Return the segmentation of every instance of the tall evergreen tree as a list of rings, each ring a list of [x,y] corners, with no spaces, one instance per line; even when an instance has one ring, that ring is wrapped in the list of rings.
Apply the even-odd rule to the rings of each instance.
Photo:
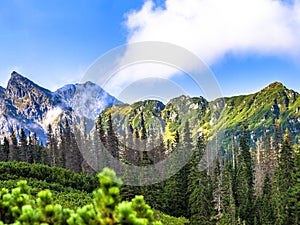
[[[288,191],[288,207],[290,211],[289,215],[290,217],[290,224],[295,224],[293,225],[300,224],[300,178],[300,152],[297,152],[295,159],[295,169],[293,173],[292,174],[292,178],[293,186],[290,187]]]
[[[188,209],[188,195],[187,191],[188,185],[188,173],[189,175],[188,165],[186,165],[167,180],[164,189],[165,189],[164,194],[165,204],[164,209],[165,207],[167,213],[174,216],[184,216],[188,215],[189,210]],[[177,160],[183,161],[181,160],[187,161],[186,156],[186,151],[192,151],[190,133],[189,126],[188,121],[185,125],[183,132],[183,138],[179,137],[179,132],[178,134],[177,143],[173,147],[172,152],[176,151],[179,156]],[[182,163],[175,160],[169,166],[172,172],[177,164]],[[191,146],[187,149],[186,146]],[[187,139],[187,143],[185,142]]]
[[[260,216],[261,216],[260,224],[264,225],[265,224],[274,224],[274,219],[271,202],[270,200],[272,196],[271,195],[271,181],[269,173],[266,173],[264,180],[263,191],[263,193],[261,199],[262,199]]]
[[[189,215],[191,225],[211,224],[211,217],[213,209],[212,201],[212,197],[210,187],[209,175],[206,167],[209,165],[200,165],[200,162],[204,155],[205,151],[205,146],[204,139],[203,135],[199,135],[197,142],[197,146],[194,152],[190,162],[189,170],[188,183],[189,183],[188,188],[188,205],[189,213],[185,215]]]
[[[46,164],[53,166],[57,165],[56,164],[56,153],[55,155],[56,147],[56,142],[53,129],[51,124],[49,124],[47,130],[47,147],[46,160]]]
[[[221,201],[222,215],[220,219],[217,222],[217,224],[222,225],[228,225],[226,224],[236,225],[237,223],[237,217],[236,213],[237,213],[234,196],[234,190],[233,186],[234,182],[233,178],[234,176],[234,166],[233,168],[234,163],[234,159],[232,158],[232,154],[229,153],[231,152],[227,152],[225,164],[222,174],[222,185],[221,190],[222,188]]]
[[[274,162],[275,166],[278,166],[279,160],[279,156],[281,141],[281,134],[279,126],[279,123],[277,119],[276,118],[274,125],[274,136],[273,147],[275,155],[274,158]]]
[[[33,140],[30,134],[29,133],[28,140],[27,155],[27,157],[26,155],[27,161],[28,163],[32,163],[34,162],[34,158],[33,151],[34,151]]]
[[[221,166],[219,158],[221,158],[220,157],[219,153],[216,157],[215,164],[215,166],[212,179],[212,183],[213,199],[213,218],[211,218],[215,221],[217,221],[221,218],[222,214],[222,204],[221,200],[222,194],[222,181]]]
[[[61,167],[66,168],[66,150],[67,152],[66,145],[66,137],[64,132],[63,129],[62,125],[60,125],[59,128],[59,134],[60,138],[59,147],[58,146],[61,155],[60,164]]]
[[[63,159],[63,160],[65,163],[65,167],[75,172],[81,172],[82,168],[82,157],[76,141],[74,133],[71,130],[71,128],[69,122],[67,118],[65,118],[65,123],[63,139],[65,148],[64,152],[62,153]]]
[[[33,151],[32,149],[33,159],[33,163],[42,163],[42,155],[41,150],[38,143],[38,140],[36,132],[34,132],[32,139],[32,147]]]
[[[13,160],[19,161],[19,156],[20,156],[18,144],[17,137],[14,129],[12,128],[11,127],[10,140],[9,157],[9,161],[15,161]]]
[[[3,142],[3,143],[1,147],[2,153],[2,161],[7,162],[9,158],[9,142],[7,138],[5,136]]]
[[[293,186],[292,174],[294,171],[293,150],[291,146],[290,139],[290,135],[287,129],[286,132],[280,153],[279,164],[275,171],[275,173],[272,185],[272,203],[274,210],[275,224],[291,224],[290,217],[290,212],[288,206],[288,190]]]
[[[254,188],[253,181],[254,183],[253,170],[253,164],[250,152],[249,150],[248,133],[245,125],[242,125],[242,131],[240,141],[240,151],[238,159],[237,171],[236,180],[236,202],[238,209],[238,214],[240,219],[248,224],[253,224],[254,220],[253,206],[254,202]]]
[[[20,136],[19,145],[20,151],[19,160],[24,162],[28,162],[28,154],[27,137],[23,128],[21,128],[20,132]]]
[[[119,159],[119,144],[118,139],[114,130],[112,119],[112,118],[111,114],[109,114],[108,118],[108,122],[107,139],[107,149],[110,153],[115,159]]]

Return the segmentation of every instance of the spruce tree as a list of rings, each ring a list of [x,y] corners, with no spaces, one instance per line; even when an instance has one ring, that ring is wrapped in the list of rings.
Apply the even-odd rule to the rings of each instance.
[[[47,130],[47,141],[46,164],[53,166],[57,165],[56,164],[55,146],[55,139],[53,129],[51,124],[49,124]]]
[[[3,142],[2,146],[3,160],[5,162],[7,162],[9,158],[9,142],[7,138],[5,136]]]
[[[6,161],[5,160],[5,158],[3,148],[3,144],[1,144],[0,149],[0,162]]]
[[[9,157],[9,161],[15,161],[13,160],[19,161],[20,157],[18,156],[20,156],[18,144],[17,137],[14,129],[12,128],[11,127],[10,140]]]
[[[114,130],[112,119],[112,118],[111,114],[109,114],[108,118],[108,122],[107,139],[107,148],[110,153],[115,159],[119,159],[119,144],[117,136]]]
[[[60,164],[61,167],[66,168],[66,150],[67,152],[66,147],[66,137],[64,131],[63,133],[63,128],[61,124],[59,127],[59,137],[60,135],[59,150],[61,155]]]
[[[188,179],[188,173],[187,166],[185,166],[182,168],[167,180],[164,189],[164,195],[165,203],[164,207],[167,213],[177,217],[182,216],[186,216],[188,213],[188,197],[187,193]],[[179,156],[184,157],[186,149],[184,147],[184,139],[179,137],[178,142],[173,147],[172,151],[177,151]],[[168,166],[171,168],[167,168],[174,172],[174,167],[181,162],[175,160]],[[187,125],[184,131],[189,133],[189,126]],[[180,158],[176,160],[185,160],[184,158]],[[191,148],[188,150],[192,150]]]
[[[27,147],[28,149],[27,142],[27,137],[23,128],[21,128],[20,133],[19,147],[20,151],[19,149],[20,154],[19,156],[19,160],[24,162],[28,162],[28,151]]]
[[[275,224],[291,224],[290,217],[290,212],[288,206],[288,192],[289,188],[291,188],[293,184],[292,175],[294,171],[293,150],[291,146],[290,139],[290,135],[287,129],[286,132],[280,153],[279,162],[278,167],[276,168],[272,186],[272,200],[275,220]]]
[[[211,192],[209,184],[209,175],[206,166],[208,165],[200,165],[200,162],[205,152],[205,146],[204,139],[203,135],[199,135],[197,142],[197,146],[194,152],[190,162],[189,170],[188,183],[189,183],[188,188],[188,205],[189,213],[186,215],[189,215],[191,225],[211,224],[211,214],[213,210],[212,203],[212,199]]]
[[[290,187],[288,191],[288,207],[290,211],[289,215],[290,217],[290,224],[295,224],[293,225],[300,224],[300,178],[300,152],[297,152],[297,154],[295,158],[295,169],[293,173],[292,174],[292,178],[293,186]]]
[[[42,163],[42,156],[41,151],[39,147],[38,140],[36,132],[34,132],[32,139],[32,147],[33,151],[32,149],[33,159],[33,163]]]
[[[253,172],[253,164],[250,152],[249,150],[248,133],[245,125],[242,125],[242,131],[240,141],[240,151],[238,159],[237,171],[236,180],[236,194],[237,198],[236,200],[238,209],[238,213],[240,220],[246,222],[246,224],[253,224],[254,220],[253,206],[254,202],[254,186],[253,181],[254,183]]]
[[[65,167],[75,172],[81,172],[82,168],[82,157],[76,141],[75,136],[71,129],[69,122],[67,118],[65,118],[65,124],[63,136],[62,140],[64,141],[65,151],[62,153],[63,161],[65,161]]]
[[[213,203],[214,207],[213,208],[213,218],[211,218],[215,221],[217,221],[221,218],[222,214],[222,204],[221,200],[222,194],[222,180],[221,167],[219,157],[220,159],[219,153],[216,157],[215,164],[215,166],[212,179],[212,183],[213,199]]]
[[[34,161],[33,150],[34,152],[33,140],[30,134],[29,133],[28,140],[27,155],[27,162],[29,163],[33,163]]]
[[[221,218],[217,221],[217,224],[222,225],[220,224],[225,225],[229,224],[233,225],[237,224],[237,215],[235,202],[233,188],[234,181],[233,179],[234,175],[234,171],[232,155],[228,152],[227,152],[225,164],[222,174],[222,187],[221,202],[222,214]]]
[[[271,200],[271,181],[269,173],[266,173],[264,180],[263,191],[262,198],[261,196],[262,201],[261,206],[261,214],[260,212],[261,218],[261,223],[262,225],[267,224],[274,224],[274,217],[272,209]]]

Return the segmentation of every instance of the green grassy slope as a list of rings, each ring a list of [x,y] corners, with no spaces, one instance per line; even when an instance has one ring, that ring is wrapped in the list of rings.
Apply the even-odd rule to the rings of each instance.
[[[269,130],[272,135],[275,118],[279,121],[280,128],[283,132],[287,128],[291,131],[292,135],[295,139],[299,137],[300,129],[300,97],[298,93],[292,90],[287,89],[284,85],[278,82],[274,82],[262,90],[254,94],[229,97],[209,102],[202,97],[197,97],[191,98],[187,96],[182,96],[172,99],[165,105],[158,101],[150,100],[135,103],[132,105],[122,105],[113,107],[108,109],[103,112],[104,117],[111,112],[117,127],[120,131],[130,124],[135,129],[140,130],[141,113],[143,112],[146,123],[146,128],[159,128],[158,132],[162,132],[165,136],[165,139],[173,139],[176,131],[182,129],[184,122],[188,120],[192,129],[192,135],[196,136],[200,131],[209,136],[217,132],[223,132],[228,140],[231,135],[238,135],[242,123],[246,122],[254,140],[262,136],[264,131]]]

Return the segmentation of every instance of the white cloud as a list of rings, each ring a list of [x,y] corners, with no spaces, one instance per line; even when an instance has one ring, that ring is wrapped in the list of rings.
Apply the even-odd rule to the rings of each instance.
[[[163,41],[179,45],[193,52],[210,65],[222,58],[225,54],[229,52],[237,54],[251,52],[261,54],[293,55],[299,53],[300,45],[300,5],[298,0],[293,4],[289,4],[276,0],[172,0],[166,0],[166,5],[165,9],[157,6],[151,1],[146,1],[141,10],[132,12],[128,14],[125,24],[129,32],[128,39],[128,43],[143,41]]]
[[[144,41],[159,41],[171,43],[185,48],[198,56],[209,66],[219,61],[228,53],[239,55],[241,54],[276,55],[283,57],[292,57],[299,56],[300,50],[300,0],[288,4],[278,0],[166,0],[164,8],[156,5],[152,0],[147,0],[140,10],[132,11],[126,15],[126,20],[124,24],[128,31],[127,43],[132,43]],[[143,64],[133,65],[119,71],[106,85],[106,90],[117,97],[127,86],[136,81],[151,77],[158,77],[166,79],[170,79],[179,70],[164,65],[152,63],[141,63]],[[121,65],[126,65],[126,62],[142,53],[140,52],[135,52],[129,47],[124,54],[122,59],[118,59]]]

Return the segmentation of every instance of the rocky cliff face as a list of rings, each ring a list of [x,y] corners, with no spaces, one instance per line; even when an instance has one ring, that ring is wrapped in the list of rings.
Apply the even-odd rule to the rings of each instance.
[[[79,111],[81,104],[78,102],[87,104],[88,100],[93,107],[93,114],[89,113],[90,118],[94,118],[104,109],[109,106],[122,103],[107,93],[97,85],[90,82],[83,84],[73,84],[67,85],[54,92],[39,86],[25,77],[13,71],[6,88],[0,87],[0,138],[3,138],[3,136],[8,135],[12,128],[16,129],[18,132],[22,126],[27,134],[36,132],[41,141],[45,143],[46,139],[46,128],[48,124],[58,124],[67,114],[70,118],[75,107]],[[81,107],[87,109],[86,104]]]

